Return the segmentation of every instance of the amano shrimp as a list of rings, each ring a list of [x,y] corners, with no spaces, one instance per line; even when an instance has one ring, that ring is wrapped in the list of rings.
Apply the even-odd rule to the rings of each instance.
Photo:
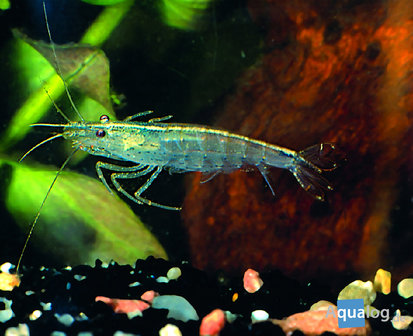
[[[325,153],[334,149],[333,144],[323,144],[312,146],[305,150],[298,152],[262,141],[211,127],[189,124],[163,123],[172,116],[151,119],[147,122],[137,122],[132,120],[152,112],[148,111],[127,118],[123,121],[110,121],[108,116],[102,115],[99,122],[71,122],[67,124],[34,124],[38,126],[63,127],[63,132],[57,135],[71,141],[74,148],[82,150],[91,154],[116,160],[134,163],[134,166],[128,167],[97,161],[96,166],[97,175],[110,192],[109,186],[102,173],[102,169],[112,170],[111,181],[117,191],[138,204],[147,204],[170,210],[178,210],[182,208],[163,205],[140,196],[164,169],[172,173],[202,172],[205,182],[220,173],[229,173],[239,169],[257,167],[275,196],[274,190],[268,178],[268,168],[273,167],[287,169],[295,176],[301,187],[318,199],[324,200],[326,190],[333,189],[322,175],[322,171],[334,169],[335,164],[324,158]],[[132,195],[126,192],[120,184],[118,180],[135,178],[151,174],[147,181]]]
[[[63,128],[62,132],[43,141],[28,151],[21,160],[33,150],[51,140],[60,137],[72,142],[74,151],[59,169],[43,201],[31,226],[17,265],[17,272],[27,245],[43,207],[59,175],[75,151],[82,150],[90,154],[122,162],[133,163],[131,167],[99,161],[96,164],[96,171],[99,178],[108,190],[112,192],[103,174],[103,169],[111,171],[110,179],[115,189],[129,199],[139,204],[146,204],[168,210],[180,210],[180,207],[164,205],[142,197],[142,193],[147,189],[163,170],[167,170],[171,173],[202,172],[204,183],[221,173],[230,173],[239,169],[258,168],[274,196],[275,193],[268,176],[270,167],[286,169],[292,173],[302,188],[319,200],[324,200],[326,191],[333,189],[321,173],[335,168],[335,163],[326,158],[326,154],[334,149],[334,145],[327,143],[312,146],[299,152],[227,131],[207,126],[179,123],[166,123],[172,116],[153,118],[146,122],[134,120],[153,112],[148,111],[135,114],[122,121],[111,121],[107,115],[102,115],[99,122],[90,122],[84,120],[74,105],[67,86],[64,82],[67,95],[74,109],[80,117],[81,121],[71,121],[58,109],[61,114],[68,122],[64,124],[36,124],[32,126],[58,127]],[[144,176],[150,176],[133,194],[128,193],[120,184],[120,180],[137,178]],[[43,2],[46,24],[57,67],[57,73],[61,76],[59,67],[47,20],[45,5]]]

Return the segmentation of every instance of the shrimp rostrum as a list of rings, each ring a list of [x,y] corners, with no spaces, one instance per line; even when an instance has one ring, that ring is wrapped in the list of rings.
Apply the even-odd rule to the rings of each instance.
[[[164,169],[174,172],[201,172],[205,176],[204,182],[221,173],[229,173],[238,169],[257,167],[274,195],[274,190],[269,181],[267,168],[272,167],[288,169],[295,176],[301,187],[320,200],[324,200],[326,190],[332,189],[327,180],[321,175],[323,171],[335,169],[335,163],[325,158],[325,154],[334,149],[333,144],[319,144],[299,152],[215,128],[189,124],[165,123],[171,116],[151,119],[147,122],[132,121],[153,111],[147,111],[129,117],[122,121],[110,121],[107,115],[102,115],[99,122],[70,122],[66,124],[34,124],[38,126],[63,127],[63,133],[56,135],[72,141],[73,147],[92,154],[116,160],[131,162],[136,165],[128,167],[107,163],[100,161],[96,163],[96,170],[100,179],[110,192],[109,186],[103,174],[102,169],[113,171],[110,176],[113,186],[126,197],[139,204],[147,204],[170,210],[180,210],[179,207],[167,206],[148,200],[141,195]],[[131,196],[121,185],[119,180],[136,178],[145,175],[151,175],[144,184]]]

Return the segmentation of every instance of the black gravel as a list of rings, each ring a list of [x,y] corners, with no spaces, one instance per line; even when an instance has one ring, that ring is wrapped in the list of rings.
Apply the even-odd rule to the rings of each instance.
[[[199,335],[199,329],[202,318],[216,308],[231,312],[238,317],[232,322],[226,324],[220,335],[284,335],[283,330],[270,322],[251,324],[251,313],[256,309],[266,310],[271,318],[281,319],[290,315],[308,310],[312,304],[322,299],[334,302],[338,293],[324,285],[313,283],[302,284],[284,276],[279,272],[273,271],[259,274],[265,283],[260,290],[252,295],[243,289],[242,274],[237,277],[227,277],[222,274],[211,275],[193,268],[188,263],[174,264],[164,260],[150,257],[145,260],[137,260],[135,266],[117,264],[113,262],[105,267],[98,259],[94,267],[83,265],[70,268],[55,269],[49,268],[22,268],[22,284],[11,292],[0,292],[0,296],[12,301],[11,308],[15,316],[0,325],[2,335],[9,327],[16,327],[20,324],[27,324],[31,335],[70,335],[113,335],[116,331],[136,335],[159,335],[159,330],[168,323],[176,325],[184,335]],[[185,322],[167,318],[168,310],[150,308],[144,311],[141,316],[130,318],[125,314],[114,313],[111,307],[102,302],[95,302],[95,297],[100,296],[122,299],[139,299],[142,294],[151,289],[162,295],[178,295],[184,297],[195,309],[200,319]],[[404,300],[395,293],[385,296],[379,294],[374,306],[379,309],[387,307],[392,313],[401,308],[402,315],[413,315],[413,301]],[[390,322],[385,323],[375,320],[370,322],[373,328],[373,335],[413,335],[413,330],[399,331],[394,330]],[[158,277],[165,276],[168,270],[176,265],[183,273],[178,279],[164,283],[157,281]],[[69,314],[75,319],[71,325],[66,326],[57,319],[57,315]],[[40,310],[42,314],[37,320],[30,320],[29,315],[36,310]],[[45,310],[45,303],[51,303],[51,310]],[[299,331],[294,331],[293,336],[304,335]],[[238,299],[234,301],[232,296],[238,292]],[[5,309],[5,305],[1,303],[0,310]],[[140,284],[135,286],[128,286],[136,282]],[[324,332],[324,336],[333,334]]]

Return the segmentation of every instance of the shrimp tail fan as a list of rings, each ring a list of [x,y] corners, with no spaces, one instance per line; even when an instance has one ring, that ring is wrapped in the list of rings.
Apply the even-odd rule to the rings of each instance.
[[[335,150],[334,144],[324,143],[312,146],[299,152],[298,153],[295,163],[290,169],[293,174],[303,189],[319,200],[324,201],[326,191],[333,189],[328,180],[322,176],[322,172],[334,170],[337,166],[336,163],[329,158],[330,154]]]

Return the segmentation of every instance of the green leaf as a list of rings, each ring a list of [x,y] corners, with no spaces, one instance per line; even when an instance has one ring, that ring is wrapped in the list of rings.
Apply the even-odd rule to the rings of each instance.
[[[193,30],[197,28],[203,20],[207,10],[212,2],[212,0],[161,0],[160,10],[163,16],[163,19],[165,23],[172,27],[185,30]]]
[[[51,253],[63,263],[71,264],[94,263],[96,257],[106,262],[112,259],[120,263],[132,263],[138,258],[144,258],[151,255],[158,257],[167,258],[166,253],[158,241],[144,226],[140,220],[124,202],[117,196],[109,193],[98,180],[74,172],[62,172],[51,192],[43,208],[29,244],[35,244],[42,247]],[[20,164],[7,160],[0,160],[0,165],[9,165],[12,169],[12,178],[6,195],[6,206],[10,212],[25,232],[33,221],[51,183],[57,172],[47,169],[43,166],[35,166]],[[30,246],[26,253],[30,253]]]
[[[109,113],[113,113],[109,90],[109,81],[110,75],[109,62],[104,52],[98,48],[87,45],[78,44],[54,45],[54,51],[52,45],[39,41],[32,40],[15,29],[14,33],[17,37],[31,46],[35,49],[54,67],[56,72],[60,70],[62,75],[65,80],[82,93],[100,103]],[[58,60],[58,64],[56,63],[55,54]]]
[[[8,0],[0,0],[0,10],[5,10],[10,9],[10,1]]]
[[[11,58],[16,64],[16,70],[21,81],[31,84],[36,80],[40,83],[40,87],[36,84],[31,87],[35,87],[28,98],[16,112],[11,120],[7,129],[0,140],[0,151],[5,151],[25,136],[30,131],[30,124],[38,122],[50,109],[54,102],[58,100],[61,95],[65,93],[65,87],[63,82],[59,76],[54,72],[52,67],[44,59],[39,61],[39,53],[35,52],[32,47],[20,40],[22,43],[16,42],[19,46]],[[128,0],[116,5],[106,7],[89,27],[80,41],[81,44],[88,44],[92,46],[98,47],[107,40],[113,31],[121,21],[126,14],[133,3],[133,0]],[[80,75],[82,72],[82,65],[77,65]],[[21,64],[23,67],[24,72],[19,72]],[[49,71],[49,77],[43,75]],[[71,81],[75,81],[73,78],[78,74],[74,74]],[[34,63],[38,64],[35,66],[28,66]],[[88,59],[94,61],[94,56]],[[39,71],[33,75],[32,71]],[[29,52],[23,52],[22,48]],[[55,60],[50,63],[55,64]],[[107,101],[103,105],[107,106]],[[24,43],[24,47],[20,48]]]
[[[93,5],[97,5],[106,6],[118,4],[127,0],[82,0],[83,2],[88,3]]]

